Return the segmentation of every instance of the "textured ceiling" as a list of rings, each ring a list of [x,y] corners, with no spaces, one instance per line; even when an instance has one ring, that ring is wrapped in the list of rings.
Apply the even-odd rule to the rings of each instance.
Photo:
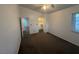
[[[46,11],[42,10],[40,6],[44,5],[42,4],[20,4],[22,5],[18,5],[20,6],[28,8],[33,10],[36,11],[43,13],[49,13],[57,11],[63,9],[76,5],[77,4],[53,4],[51,5],[55,7],[51,7],[47,10]]]

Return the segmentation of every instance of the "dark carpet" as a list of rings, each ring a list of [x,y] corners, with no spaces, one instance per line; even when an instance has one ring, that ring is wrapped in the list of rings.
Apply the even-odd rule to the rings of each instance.
[[[78,54],[79,52],[79,47],[62,39],[53,35],[52,35],[49,33],[39,32],[39,33],[31,35],[27,35],[22,39],[19,51],[18,53],[21,54]]]

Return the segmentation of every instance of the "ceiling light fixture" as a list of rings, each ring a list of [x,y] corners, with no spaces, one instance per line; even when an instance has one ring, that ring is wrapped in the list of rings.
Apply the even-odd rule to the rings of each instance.
[[[43,10],[47,10],[48,6],[49,5],[43,5],[42,8]]]
[[[46,11],[46,10],[50,8],[52,6],[49,4],[44,4],[41,9]]]
[[[47,9],[47,5],[43,5],[42,9],[43,8],[45,11]]]

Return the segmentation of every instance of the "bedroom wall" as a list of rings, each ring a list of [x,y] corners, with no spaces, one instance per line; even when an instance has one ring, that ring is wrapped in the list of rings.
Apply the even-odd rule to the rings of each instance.
[[[12,5],[8,4],[10,5],[6,4],[8,5],[4,4],[6,5],[0,5],[0,54],[4,54],[2,53],[7,54],[14,54],[18,53],[19,48],[20,44],[21,37],[19,36],[21,36],[20,34],[20,30],[19,26],[20,28],[19,23],[19,14],[18,5]]]
[[[48,31],[49,32],[59,37],[72,43],[79,46],[79,33],[72,32],[72,23],[71,25],[72,21],[72,13],[77,12],[79,12],[79,5],[77,5],[75,6],[61,10],[58,11],[50,14],[48,16],[48,28],[49,26]]]

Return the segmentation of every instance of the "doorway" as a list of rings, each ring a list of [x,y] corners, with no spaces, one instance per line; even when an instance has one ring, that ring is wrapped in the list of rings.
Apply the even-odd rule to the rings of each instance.
[[[39,16],[38,21],[39,28],[39,32],[44,32],[45,23],[45,19],[44,16]]]
[[[29,42],[27,41],[30,39],[28,39],[30,35],[29,34],[29,21],[28,17],[22,17],[20,18],[20,22],[21,34],[21,41],[19,51],[18,53],[22,52],[25,48],[26,44],[27,46]]]
[[[22,38],[27,37],[28,37],[29,33],[29,21],[28,17],[22,17],[21,16],[20,21],[21,33]]]

